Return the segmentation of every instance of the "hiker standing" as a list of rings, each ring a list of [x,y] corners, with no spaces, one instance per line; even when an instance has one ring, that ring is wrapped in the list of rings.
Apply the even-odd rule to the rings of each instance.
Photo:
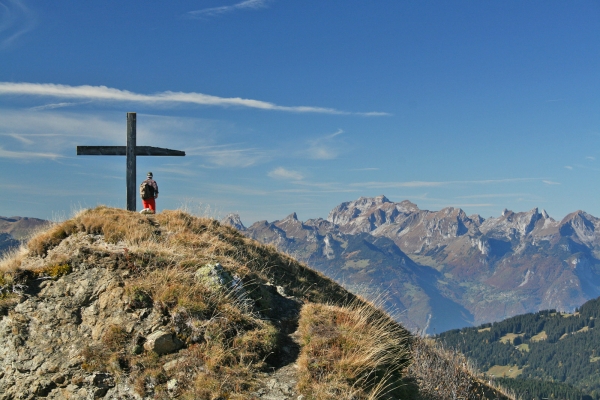
[[[147,179],[141,183],[140,188],[140,195],[142,199],[143,208],[142,213],[155,213],[156,211],[155,199],[158,197],[158,187],[156,182],[153,178],[152,172],[147,172]]]

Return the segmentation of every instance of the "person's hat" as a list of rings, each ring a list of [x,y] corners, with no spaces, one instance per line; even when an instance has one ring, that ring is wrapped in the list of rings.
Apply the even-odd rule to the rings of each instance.
[[[148,172],[147,175],[147,177],[153,177],[153,176],[152,172]]]

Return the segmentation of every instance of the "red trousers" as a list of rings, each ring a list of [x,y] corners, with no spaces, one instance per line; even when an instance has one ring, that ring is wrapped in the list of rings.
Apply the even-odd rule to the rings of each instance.
[[[151,197],[152,198],[146,199],[147,200],[142,199],[142,202],[144,209],[148,209],[148,208],[155,212],[156,212],[155,198]]]

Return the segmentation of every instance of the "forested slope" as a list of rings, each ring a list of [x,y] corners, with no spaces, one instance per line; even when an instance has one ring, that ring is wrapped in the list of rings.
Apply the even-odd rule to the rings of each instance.
[[[480,327],[448,331],[437,336],[438,340],[448,346],[460,351],[478,363],[480,369],[498,377],[498,370],[507,377],[516,377],[529,380],[534,379],[537,383],[507,381],[510,386],[527,387],[540,387],[539,380],[572,385],[582,390],[593,398],[600,399],[600,329],[596,325],[600,315],[600,298],[587,302],[572,314],[558,313],[554,310],[550,310],[516,316],[497,323],[481,325]],[[547,385],[546,389],[558,391],[557,386]]]

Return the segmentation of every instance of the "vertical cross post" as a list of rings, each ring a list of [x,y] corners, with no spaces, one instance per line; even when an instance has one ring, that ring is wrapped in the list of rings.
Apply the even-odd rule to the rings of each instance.
[[[127,112],[127,134],[126,157],[126,183],[127,211],[136,211],[136,199],[137,195],[136,190],[136,112]]]

